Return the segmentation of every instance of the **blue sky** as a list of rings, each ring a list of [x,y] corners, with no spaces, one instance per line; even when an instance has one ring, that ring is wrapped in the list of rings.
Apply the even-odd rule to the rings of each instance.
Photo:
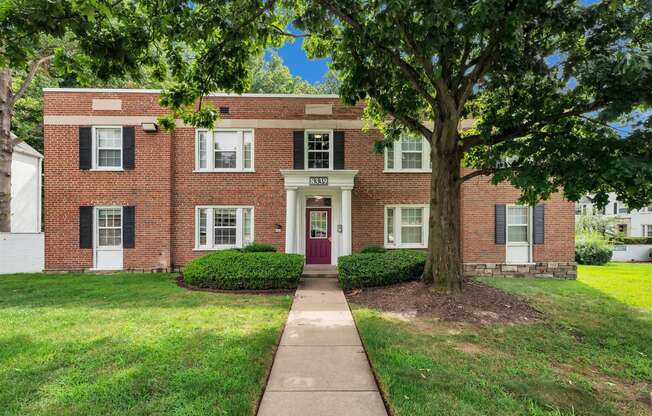
[[[299,76],[311,83],[315,83],[319,81],[328,70],[326,59],[312,60],[308,59],[302,47],[303,39],[297,39],[292,43],[288,42],[281,48],[277,50],[279,54],[289,68],[292,74]]]

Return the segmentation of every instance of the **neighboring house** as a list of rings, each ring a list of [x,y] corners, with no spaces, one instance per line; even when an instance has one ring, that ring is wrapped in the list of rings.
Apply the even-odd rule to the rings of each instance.
[[[382,137],[377,129],[364,130],[361,118],[364,105],[344,106],[336,96],[307,96],[264,94],[214,94],[204,99],[219,109],[222,119],[213,131],[186,126],[180,122],[173,133],[158,130],[155,118],[167,112],[158,105],[158,90],[46,89],[44,93],[44,119],[47,187],[45,197],[46,269],[176,269],[206,252],[245,245],[253,241],[272,243],[283,251],[305,254],[307,263],[336,264],[338,258],[373,244],[394,248],[426,248],[430,176],[429,145],[424,139],[405,138],[384,155],[373,152],[373,142]],[[520,192],[508,185],[492,186],[486,178],[478,177],[464,184],[461,199],[462,218],[461,253],[468,273],[574,276],[574,205],[557,195],[535,207],[515,205]]]
[[[583,215],[603,215],[614,219],[615,232],[627,237],[652,237],[652,204],[639,210],[634,209],[630,209],[622,202],[618,201],[615,193],[609,193],[609,203],[604,208],[600,209],[593,202],[590,196],[583,197],[576,205],[576,217]]]
[[[11,224],[11,233],[0,233],[0,273],[33,272],[44,270],[44,237],[41,231],[42,155],[25,142],[18,142],[13,149],[11,176],[11,202],[10,206]],[[17,139],[12,133],[12,140]]]

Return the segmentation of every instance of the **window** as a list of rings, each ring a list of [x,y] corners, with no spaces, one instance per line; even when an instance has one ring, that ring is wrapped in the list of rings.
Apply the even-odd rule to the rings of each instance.
[[[642,236],[645,237],[652,237],[652,224],[643,224],[642,227]]]
[[[93,127],[93,133],[94,137],[93,142],[93,165],[94,169],[105,170],[122,170],[122,127]]]
[[[426,139],[421,136],[413,135],[409,136],[405,135],[385,149],[385,171],[400,172],[400,171],[413,172],[429,172],[431,167],[430,154],[430,146]]]
[[[332,165],[332,132],[328,131],[306,131],[306,156],[308,169],[331,169]]]
[[[215,250],[247,246],[253,242],[253,207],[227,206],[200,206],[196,207],[195,226],[196,241],[195,245],[196,249],[205,250]]]
[[[398,206],[386,206],[385,211],[385,246],[393,248],[423,248],[427,247],[427,241],[428,231],[427,227],[428,221],[428,209],[427,205],[400,205]]]
[[[99,247],[118,247],[122,245],[122,209],[118,207],[114,207],[110,208],[97,208],[96,212],[97,218],[97,228],[98,238],[97,243]]]
[[[229,129],[220,129],[215,131],[201,130],[197,130],[196,137],[195,151],[196,155],[195,166],[196,171],[213,171],[218,172],[241,171],[253,171],[254,165],[254,137],[253,130]]]
[[[628,234],[628,228],[627,224],[617,224],[617,233],[623,236],[627,236]]]
[[[618,202],[616,203],[618,207],[618,214],[629,214],[630,212],[629,208],[624,204]]]
[[[525,243],[529,242],[529,224],[530,208],[526,206],[507,206],[507,242],[514,243]]]
[[[328,218],[327,220],[328,212],[326,211],[310,211],[310,239],[325,239],[329,236],[327,234],[328,228]]]

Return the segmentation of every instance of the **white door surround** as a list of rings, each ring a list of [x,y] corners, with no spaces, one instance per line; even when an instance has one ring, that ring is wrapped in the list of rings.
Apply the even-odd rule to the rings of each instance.
[[[122,238],[123,222],[124,218],[123,211],[121,206],[96,206],[93,210],[93,270],[119,270],[123,269],[123,253]],[[100,242],[100,227],[105,227],[107,235]],[[106,214],[112,214],[118,212],[120,217],[116,220],[112,215],[106,216]],[[102,210],[103,214],[102,224],[100,224],[100,216]]]
[[[308,198],[319,196],[331,198],[332,219],[330,225],[332,238],[331,255],[331,264],[336,264],[339,256],[352,254],[351,208],[351,194],[354,184],[354,178],[358,171],[352,170],[317,171],[301,170],[280,170],[283,176],[286,195],[285,252],[290,253],[305,254],[306,216],[306,202]],[[321,185],[310,185],[311,177],[327,178],[327,184]]]

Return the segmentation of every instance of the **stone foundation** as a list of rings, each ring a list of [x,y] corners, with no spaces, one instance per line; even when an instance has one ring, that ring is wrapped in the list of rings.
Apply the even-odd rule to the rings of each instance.
[[[576,262],[543,262],[541,263],[513,264],[497,263],[464,263],[464,272],[465,276],[473,277],[480,276],[503,277],[531,277],[544,278],[567,279],[576,279],[577,275]]]

